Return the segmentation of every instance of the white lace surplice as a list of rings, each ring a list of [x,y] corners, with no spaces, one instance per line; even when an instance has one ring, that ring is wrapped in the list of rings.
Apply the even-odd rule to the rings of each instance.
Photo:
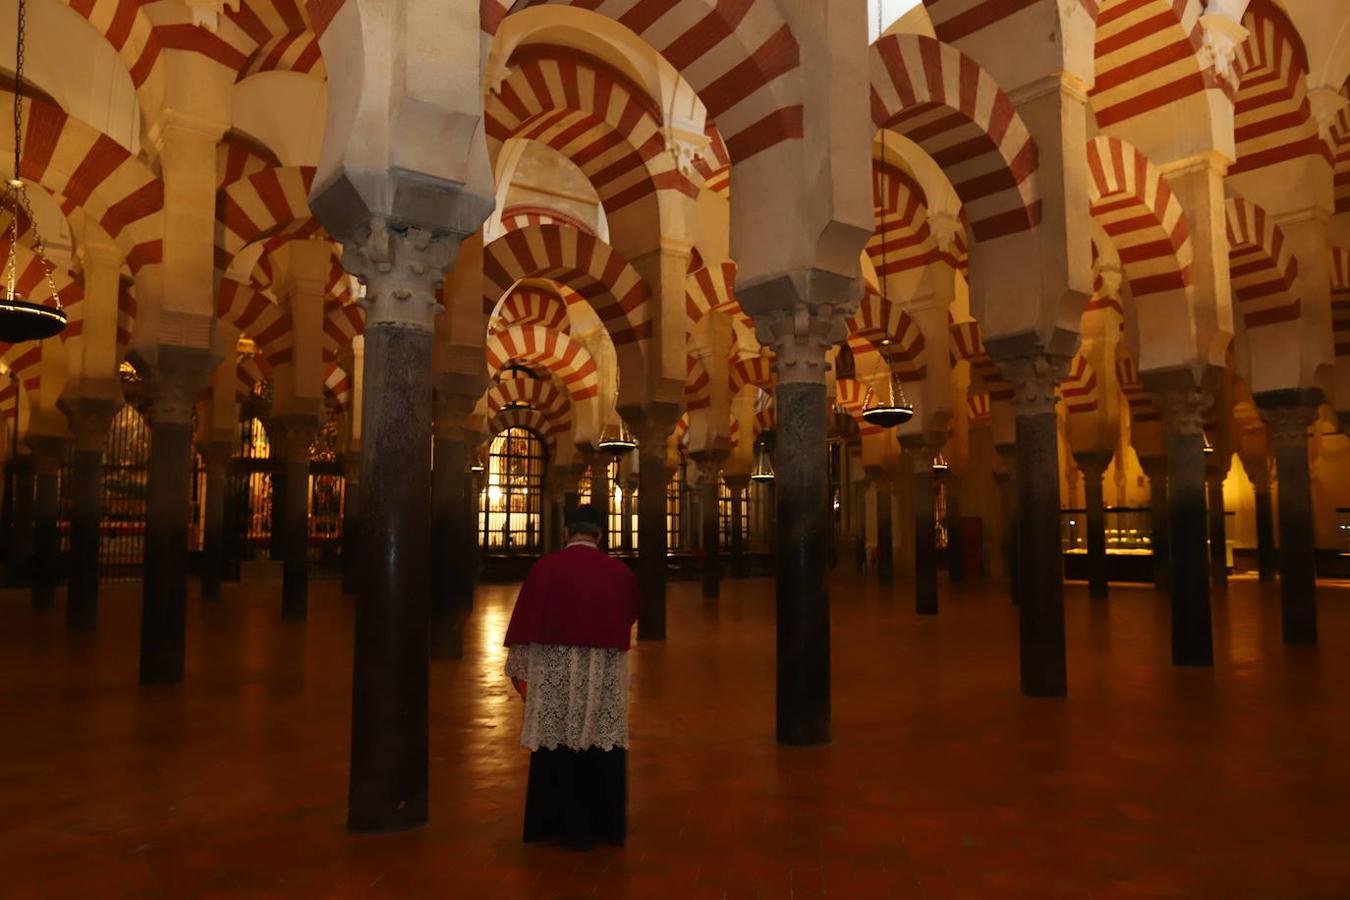
[[[527,681],[528,687],[520,746],[532,750],[566,747],[574,750],[628,748],[627,707],[629,678],[626,651],[608,649],[539,644],[509,647],[506,669],[507,676]]]

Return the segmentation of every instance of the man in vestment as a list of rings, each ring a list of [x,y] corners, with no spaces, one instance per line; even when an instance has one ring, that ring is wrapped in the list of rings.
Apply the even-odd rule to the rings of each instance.
[[[597,843],[622,844],[626,829],[626,778],[628,662],[632,628],[642,599],[636,577],[626,565],[606,555],[599,545],[603,532],[602,512],[588,505],[571,510],[565,518],[565,548],[542,558],[532,567],[520,591],[504,641],[509,651],[505,671],[526,703],[520,744],[531,751],[523,840],[530,842],[558,839],[566,846],[583,849]]]

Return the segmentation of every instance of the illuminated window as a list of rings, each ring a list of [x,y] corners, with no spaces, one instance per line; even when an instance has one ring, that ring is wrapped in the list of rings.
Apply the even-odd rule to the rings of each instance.
[[[545,445],[532,431],[514,426],[498,434],[492,441],[479,504],[480,544],[491,552],[503,554],[532,554],[542,551],[543,533],[544,473],[548,462]]]

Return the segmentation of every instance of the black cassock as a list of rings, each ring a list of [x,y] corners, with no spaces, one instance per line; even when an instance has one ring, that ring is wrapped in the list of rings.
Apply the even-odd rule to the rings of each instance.
[[[623,843],[626,830],[626,752],[623,748],[576,750],[560,747],[556,749],[540,749],[531,752],[523,835],[525,842],[560,840],[564,846],[581,849],[598,843],[618,845]]]

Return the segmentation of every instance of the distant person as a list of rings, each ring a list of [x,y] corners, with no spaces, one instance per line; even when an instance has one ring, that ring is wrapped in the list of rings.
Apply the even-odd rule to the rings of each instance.
[[[642,599],[636,577],[626,565],[607,556],[599,546],[604,521],[601,512],[586,504],[569,511],[565,519],[565,547],[536,561],[520,590],[505,639],[509,651],[505,670],[525,702],[521,746],[531,751],[523,834],[525,843],[557,839],[569,848],[585,849],[597,843],[622,844],[626,834],[626,751],[628,744],[628,649]]]

